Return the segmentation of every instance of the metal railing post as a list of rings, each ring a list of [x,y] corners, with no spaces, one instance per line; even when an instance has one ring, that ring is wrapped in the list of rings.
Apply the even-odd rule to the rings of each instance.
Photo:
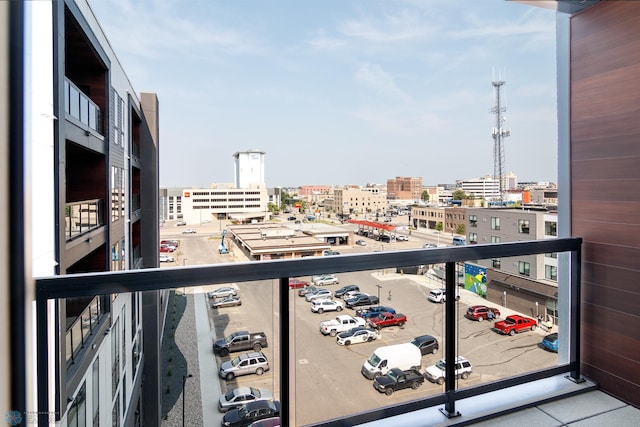
[[[445,359],[446,363],[445,370],[445,388],[446,400],[445,405],[441,412],[448,418],[460,416],[460,413],[455,408],[455,383],[456,379],[455,372],[456,346],[456,323],[455,310],[457,289],[455,268],[456,262],[446,262],[445,273],[445,277],[446,289],[445,293],[446,297],[445,308]]]
[[[281,403],[280,416],[282,426],[289,426],[290,420],[290,407],[292,400],[290,395],[290,377],[289,373],[290,365],[290,338],[289,329],[291,326],[290,322],[289,301],[289,277],[284,277],[279,279],[279,288],[280,348],[280,401]]]

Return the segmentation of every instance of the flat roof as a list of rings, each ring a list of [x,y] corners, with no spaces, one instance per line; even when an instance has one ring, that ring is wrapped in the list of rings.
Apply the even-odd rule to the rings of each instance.
[[[232,225],[228,226],[229,231],[234,235],[234,238],[240,242],[253,254],[273,253],[284,252],[318,251],[331,249],[331,245],[314,237],[278,224],[243,224],[241,225]],[[292,235],[277,235],[279,231],[293,231]]]

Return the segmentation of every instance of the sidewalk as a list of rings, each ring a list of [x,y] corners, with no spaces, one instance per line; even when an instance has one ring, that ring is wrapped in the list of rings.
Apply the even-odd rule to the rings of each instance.
[[[184,380],[184,397],[182,394],[173,407],[162,422],[162,427],[175,427],[182,426],[183,408],[183,396],[184,398],[184,426],[196,427],[203,426],[220,426],[223,415],[217,409],[218,402],[221,392],[217,362],[212,350],[212,343],[215,338],[209,323],[207,295],[198,288],[186,288],[187,302],[185,311],[175,331],[175,343],[187,362],[187,373],[193,376]],[[173,386],[182,387],[182,378],[177,378]]]

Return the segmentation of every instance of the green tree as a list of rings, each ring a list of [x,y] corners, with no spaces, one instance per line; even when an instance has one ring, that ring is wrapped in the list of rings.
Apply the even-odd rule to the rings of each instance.
[[[459,224],[456,229],[456,233],[462,235],[466,234],[465,233],[465,224]]]
[[[453,191],[452,196],[453,200],[460,200],[467,199],[468,197],[464,192],[464,191],[460,189]]]
[[[443,229],[443,224],[442,222],[438,222],[435,227],[436,230],[438,231],[442,231]]]
[[[427,202],[431,199],[430,198],[429,194],[427,190],[424,190],[421,194],[421,200]]]
[[[279,213],[280,209],[276,204],[272,203],[268,203],[268,208],[269,212],[274,213]]]

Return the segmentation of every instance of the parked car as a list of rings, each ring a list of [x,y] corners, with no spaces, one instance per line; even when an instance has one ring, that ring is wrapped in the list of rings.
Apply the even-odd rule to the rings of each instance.
[[[327,274],[319,276],[314,276],[312,279],[313,284],[317,286],[323,286],[328,285],[339,284],[339,282],[338,277],[333,274]]]
[[[383,235],[379,235],[377,239],[378,241],[383,242],[391,242],[391,236],[385,234]]]
[[[395,236],[396,241],[408,241],[409,239],[407,235],[399,234]]]
[[[380,329],[386,327],[396,326],[401,327],[407,322],[407,318],[404,314],[398,313],[393,313],[384,312],[376,316],[369,318],[368,323],[369,326],[376,329]]]
[[[273,394],[271,391],[264,389],[260,389],[252,387],[239,387],[229,391],[226,393],[220,396],[219,401],[218,408],[220,412],[225,412],[251,402],[262,400],[273,400]]]
[[[250,402],[245,405],[228,411],[224,416],[222,420],[222,426],[227,427],[246,427],[255,422],[269,418],[280,416],[280,403],[276,401],[259,400],[261,401]]]
[[[480,321],[487,320],[492,320],[500,316],[500,312],[497,308],[492,308],[482,305],[476,305],[469,307],[465,315],[467,319]]]
[[[552,333],[547,335],[542,339],[541,346],[545,349],[554,352],[558,353],[558,333]]]
[[[494,330],[498,332],[503,334],[512,336],[520,332],[529,331],[535,331],[537,327],[537,321],[534,319],[519,315],[510,315],[505,318],[505,320],[496,322],[494,324]]]
[[[438,288],[440,289],[435,289],[431,290],[428,296],[428,300],[437,303],[445,303],[446,301],[446,289],[444,288]],[[456,301],[460,299],[460,295],[458,293],[456,288]]]
[[[407,388],[415,390],[421,386],[424,382],[424,376],[416,369],[402,370],[397,368],[393,368],[388,371],[386,375],[382,375],[375,378],[373,384],[374,388],[380,392],[390,397],[395,391]]]
[[[319,288],[316,287],[311,285],[303,288],[300,288],[298,291],[298,296],[303,297],[309,293],[313,292],[319,289]]]
[[[351,309],[358,306],[370,305],[377,304],[379,300],[377,296],[363,294],[349,299],[346,302],[346,306]]]
[[[237,289],[230,287],[222,287],[220,288],[219,288],[209,292],[208,295],[209,298],[223,298],[231,296],[236,296],[238,292]]]
[[[159,262],[173,262],[175,261],[174,257],[173,257],[169,255],[161,254],[159,257]]]
[[[188,228],[184,230],[183,229],[182,234],[196,234],[196,230],[192,228]]]
[[[364,327],[356,327],[346,331],[337,334],[336,341],[338,345],[342,345],[346,346],[359,343],[366,342],[371,342],[377,338],[377,333],[371,329]]]
[[[236,331],[223,338],[217,339],[213,344],[213,351],[221,356],[226,356],[231,352],[238,352],[253,349],[253,351],[258,352],[263,348],[268,347],[268,342],[265,332]]]
[[[241,306],[242,302],[240,298],[236,296],[230,296],[225,298],[214,300],[214,301],[211,305],[211,307],[215,309],[220,308],[226,307]]]
[[[425,378],[432,382],[436,383],[440,385],[444,383],[446,367],[445,359],[441,359],[437,364],[427,368],[424,374]],[[472,372],[472,365],[465,357],[457,356],[456,359],[455,374],[456,378],[466,379]]]
[[[252,374],[261,375],[270,369],[269,363],[264,353],[260,351],[261,352],[242,353],[232,360],[226,361],[221,364],[219,371],[219,376],[224,379],[231,380],[238,376]]]
[[[161,254],[162,253],[171,253],[175,251],[176,249],[175,247],[168,245],[161,245],[159,250]]]
[[[286,219],[289,221],[295,221],[297,218],[294,216],[290,216]]]
[[[367,307],[360,309],[356,310],[355,315],[366,319],[377,316],[385,312],[393,314],[396,312],[394,308],[385,306],[376,305],[376,306]]]
[[[176,248],[179,246],[179,242],[176,240],[161,240],[160,244],[163,245],[168,245],[172,246]]]
[[[344,306],[343,302],[329,299],[317,298],[312,300],[311,311],[317,313],[321,314],[326,311],[342,311]]]
[[[277,417],[271,417],[267,418],[257,421],[252,422],[248,427],[280,427],[281,425],[281,421],[279,416]]]
[[[297,289],[306,287],[310,285],[310,283],[306,281],[298,279],[292,278],[293,279],[289,279],[289,289]]]
[[[341,255],[340,254],[340,252],[331,250],[324,250],[322,255],[325,256]]]
[[[353,284],[351,285],[347,285],[342,287],[334,292],[334,295],[336,298],[340,298],[344,296],[347,292],[354,291],[359,291],[359,287],[357,285]]]
[[[359,239],[360,240],[356,240],[355,244],[359,246],[366,246],[366,242],[365,240]]]
[[[417,336],[410,342],[420,349],[422,355],[431,354],[436,354],[439,348],[439,344],[436,338],[430,335],[424,335],[420,336]]]
[[[326,289],[318,289],[318,290],[311,293],[306,294],[305,297],[306,301],[309,302],[315,299],[319,299],[321,298],[326,299],[331,297],[332,296],[332,292],[330,290]]]
[[[184,221],[178,221],[176,224],[176,226],[186,226],[186,222]]]
[[[347,291],[343,296],[343,300],[345,300],[345,301],[356,296],[363,295],[367,295],[364,293],[359,291],[355,291]]]

